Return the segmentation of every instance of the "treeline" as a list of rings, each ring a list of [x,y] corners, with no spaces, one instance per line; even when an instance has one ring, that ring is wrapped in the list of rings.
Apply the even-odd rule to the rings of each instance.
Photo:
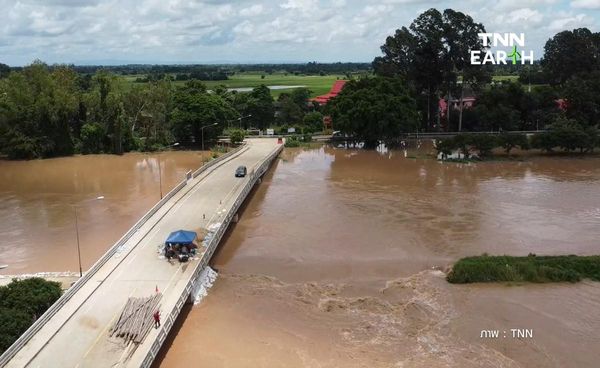
[[[209,92],[204,84],[196,80],[190,80],[178,88],[167,78],[152,81],[142,84],[128,84],[122,78],[104,70],[99,71],[92,75],[83,75],[68,67],[50,67],[39,61],[18,71],[11,71],[7,77],[0,80],[0,153],[12,159],[28,159],[70,155],[74,153],[112,153],[119,154],[134,150],[150,151],[163,148],[177,142],[182,146],[200,146],[203,136],[206,143],[213,141],[228,127],[254,128],[263,130],[275,124],[282,125],[290,124],[315,130],[321,127],[323,115],[308,106],[309,90],[302,88],[296,89],[291,93],[282,93],[275,102],[267,86],[262,85],[247,93],[238,93],[220,85]]]
[[[178,73],[174,75],[161,72],[153,74],[149,74],[144,77],[139,77],[135,79],[135,83],[142,83],[153,82],[165,79],[168,79],[172,81],[185,81],[189,80],[212,81],[218,81],[227,80],[229,77],[227,72],[218,70],[216,71],[194,71],[190,73]]]
[[[292,74],[307,74],[312,75],[323,74],[343,74],[370,71],[372,68],[370,63],[362,63],[344,62],[328,63],[308,62],[310,63],[274,64],[244,64],[236,65],[234,69],[235,71],[246,72],[261,72],[272,73],[277,71]]]
[[[268,73],[277,72],[308,74],[316,75],[320,73],[333,74],[341,74],[363,72],[367,72],[371,70],[371,63],[357,63],[347,62],[325,63],[310,62],[305,63],[241,64],[181,64],[159,65],[137,64],[117,65],[113,66],[109,65],[67,65],[79,74],[94,74],[101,70],[110,72],[115,74],[126,75],[148,74],[152,75],[167,74],[184,74],[189,75],[193,73],[206,73],[210,74],[221,73],[229,75],[239,72],[264,72]],[[0,76],[4,67],[18,71],[22,69],[21,67],[10,67],[0,63]],[[49,68],[62,67],[65,65],[54,65]],[[4,73],[9,73],[7,69]]]
[[[381,47],[382,55],[373,60],[374,77],[371,81],[352,82],[326,107],[333,118],[334,129],[374,147],[378,141],[391,145],[397,144],[402,134],[418,131],[483,131],[538,130],[546,129],[558,119],[568,120],[570,124],[578,126],[578,131],[588,132],[600,122],[600,54],[600,33],[593,33],[586,28],[560,32],[546,42],[543,60],[530,66],[509,65],[492,67],[471,64],[470,51],[477,50],[483,53],[488,50],[477,34],[485,33],[485,27],[466,14],[449,9],[442,11],[429,9],[417,17],[409,27],[402,27],[387,38]],[[519,75],[519,81],[491,81],[494,71]],[[391,105],[392,98],[403,98]],[[538,84],[530,89],[529,84]]]

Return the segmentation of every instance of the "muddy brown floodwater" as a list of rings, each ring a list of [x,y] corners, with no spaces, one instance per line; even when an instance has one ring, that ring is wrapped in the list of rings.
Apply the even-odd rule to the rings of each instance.
[[[0,274],[19,274],[31,272],[78,271],[74,207],[77,206],[81,249],[82,264],[84,271],[88,268],[160,199],[158,168],[158,157],[161,163],[163,193],[167,193],[170,189],[184,178],[186,172],[200,167],[202,163],[202,153],[181,151],[152,154],[130,153],[121,156],[111,155],[92,155],[28,161],[10,161],[0,160],[0,242],[0,264],[9,264]],[[95,200],[100,196],[104,196],[103,200]]]
[[[600,359],[600,283],[585,281],[577,284],[519,285],[449,285],[444,279],[443,269],[462,256],[483,254],[600,254],[600,158],[533,157],[524,162],[490,162],[475,164],[442,164],[430,159],[405,158],[403,154],[324,148],[287,150],[256,191],[212,263],[221,273],[214,287],[199,306],[186,308],[155,366],[168,367],[597,367]],[[511,329],[529,329],[534,337],[512,338]],[[499,338],[480,338],[482,330],[499,330]]]

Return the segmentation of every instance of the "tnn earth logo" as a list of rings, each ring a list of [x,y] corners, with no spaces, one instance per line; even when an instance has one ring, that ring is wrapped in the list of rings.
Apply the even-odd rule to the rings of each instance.
[[[488,50],[484,53],[480,50],[471,50],[471,65],[478,65],[489,64],[498,65],[503,64],[505,65],[509,62],[514,65],[519,64],[523,65],[528,64],[532,65],[534,60],[534,54],[532,50],[528,51],[517,49],[525,47],[525,35],[522,33],[518,34],[514,33],[479,33],[478,35],[482,40],[483,46],[491,46],[496,47],[500,46],[508,48],[511,51],[499,50],[493,52]]]

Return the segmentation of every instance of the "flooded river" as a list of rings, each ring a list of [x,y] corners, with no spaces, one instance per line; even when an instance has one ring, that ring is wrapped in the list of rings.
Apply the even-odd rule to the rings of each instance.
[[[221,275],[205,300],[197,307],[187,307],[155,365],[162,367],[584,367],[596,367],[600,358],[600,283],[586,281],[576,284],[518,285],[449,285],[441,272],[459,257],[483,254],[600,254],[600,158],[533,157],[523,162],[490,162],[475,164],[442,164],[430,159],[405,158],[403,154],[318,148],[286,150],[253,196],[212,263]],[[513,338],[511,329],[532,332],[533,336]],[[482,331],[499,331],[499,337],[482,337]]]
[[[122,156],[110,155],[92,155],[28,161],[0,161],[0,260],[0,264],[10,265],[0,274],[18,274],[30,272],[65,271],[78,271],[74,206],[77,206],[83,270],[87,269],[147,211],[160,199],[158,163],[160,159],[162,171],[162,192],[166,193],[183,178],[188,170],[195,170],[202,165],[202,154],[187,151],[151,154],[131,153]]]
[[[286,149],[245,207],[240,221],[232,228],[212,263],[221,274],[208,296],[198,307],[186,307],[155,366],[167,367],[596,367],[600,356],[600,283],[530,285],[449,285],[442,272],[459,257],[483,254],[600,254],[600,158],[532,157],[523,162],[490,162],[475,164],[441,164],[434,160],[409,158],[424,152],[383,153],[326,148]],[[23,162],[0,161],[0,264],[10,264],[4,273],[78,270],[73,205],[77,206],[84,270],[88,267],[159,199],[157,155],[129,154],[122,156],[96,155]],[[203,158],[197,152],[161,152],[163,193],[180,181],[187,170],[198,168]],[[511,329],[533,331],[533,337],[512,338]],[[499,331],[499,337],[481,338],[482,331]]]

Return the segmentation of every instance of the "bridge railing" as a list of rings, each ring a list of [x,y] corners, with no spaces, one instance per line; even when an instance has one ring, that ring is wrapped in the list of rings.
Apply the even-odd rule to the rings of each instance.
[[[193,172],[192,177],[195,178],[203,172],[213,166],[217,163],[237,153],[241,150],[245,148],[247,149],[247,146],[243,145],[241,145],[236,148],[215,159],[210,161],[203,165]]]
[[[170,191],[158,202],[119,239],[87,272],[78,280],[41,316],[0,356],[0,367],[5,366],[30,339],[57,313],[110,258],[116,253],[121,250],[123,245],[164,205],[168,201],[183,188],[187,185],[187,178],[178,184]],[[208,168],[230,157],[245,147],[241,146],[211,161],[197,169],[193,175],[194,178],[204,171]]]
[[[227,212],[222,221],[220,226],[217,230],[208,244],[206,251],[203,255],[192,276],[186,285],[184,291],[173,308],[169,313],[167,318],[164,322],[163,327],[142,362],[141,367],[150,367],[159,352],[162,345],[166,339],[169,332],[176,320],[183,306],[186,302],[197,279],[207,265],[233,218],[260,177],[266,172],[273,161],[280,153],[284,149],[282,144],[277,149],[261,162],[257,169],[251,174],[250,179],[236,199],[233,205]]]

